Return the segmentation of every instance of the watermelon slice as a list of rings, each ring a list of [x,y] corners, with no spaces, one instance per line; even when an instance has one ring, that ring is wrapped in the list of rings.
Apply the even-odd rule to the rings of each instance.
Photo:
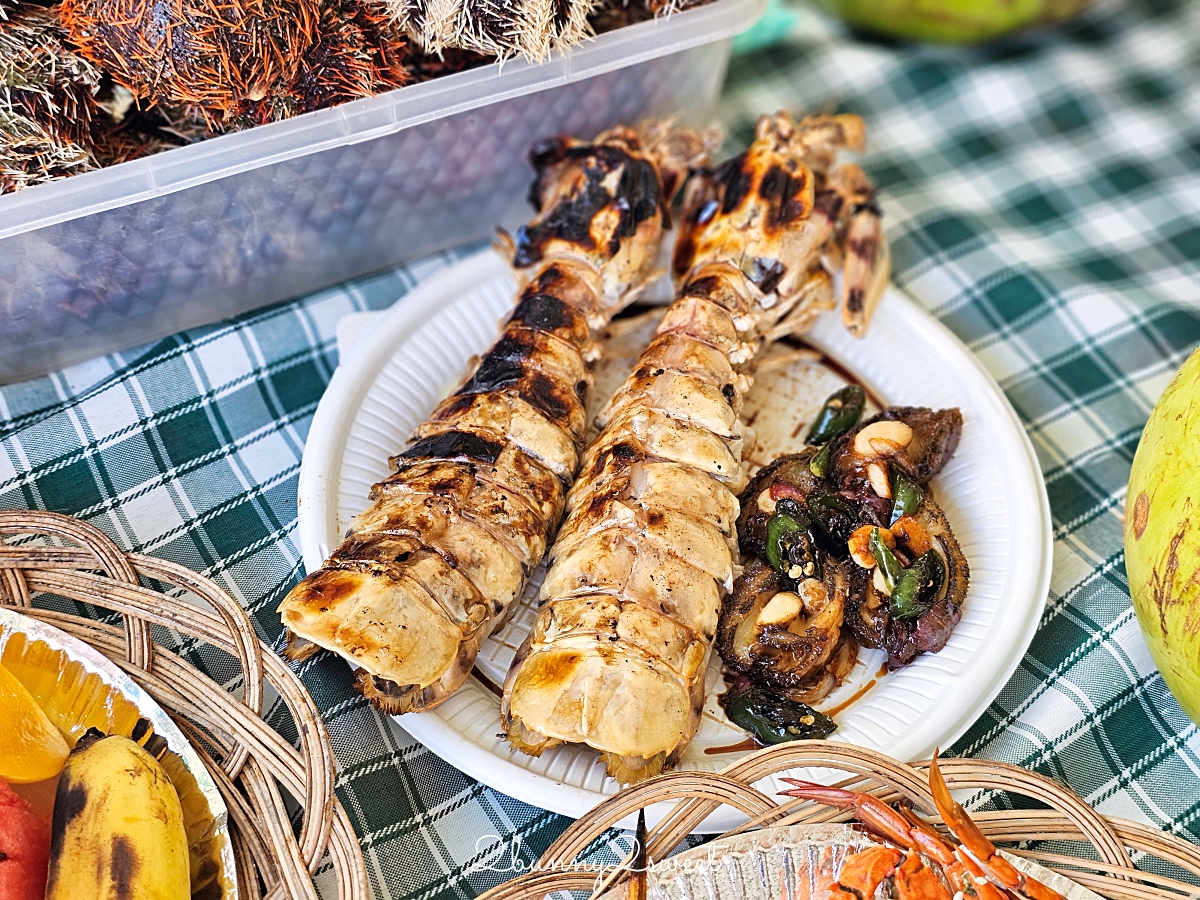
[[[14,792],[6,782],[0,781],[0,898],[7,900],[43,900],[46,886],[50,845],[50,825],[36,814],[26,800]]]

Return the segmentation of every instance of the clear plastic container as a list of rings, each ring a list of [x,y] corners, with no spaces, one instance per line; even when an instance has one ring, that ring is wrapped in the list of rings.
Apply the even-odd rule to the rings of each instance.
[[[558,133],[589,136],[613,124],[669,114],[699,125],[709,116],[722,83],[734,34],[752,25],[766,0],[718,0],[706,6],[610,32],[541,65],[513,62],[466,72],[0,197],[0,382],[17,380],[310,291],[452,245],[484,238],[500,223],[515,224],[529,216],[524,201],[531,174],[525,155],[533,141]]]

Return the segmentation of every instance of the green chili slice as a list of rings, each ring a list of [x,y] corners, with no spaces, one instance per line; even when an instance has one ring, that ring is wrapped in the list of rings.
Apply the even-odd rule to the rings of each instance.
[[[903,516],[916,514],[924,499],[924,492],[921,487],[911,480],[896,466],[891,466],[890,471],[894,501],[889,525],[893,524]]]
[[[809,463],[809,468],[813,475],[819,478],[824,478],[828,476],[837,442],[832,440],[820,447],[817,453],[812,456]]]
[[[726,713],[730,720],[751,734],[758,742],[769,745],[802,739],[825,738],[839,727],[829,716],[801,703],[778,696],[755,684],[738,691],[731,690],[726,694],[724,705]]]
[[[898,581],[903,571],[898,560],[891,549],[884,543],[880,529],[875,527],[871,532],[868,542],[868,547],[875,560],[884,582],[889,591],[894,592]]]
[[[785,512],[778,512],[767,521],[765,547],[767,562],[778,572],[785,572],[790,567],[787,558],[787,546],[794,540],[796,535],[805,532],[808,526],[806,522],[802,523],[798,518]]]
[[[934,550],[930,550],[915,560],[910,566],[903,570],[889,599],[889,610],[891,615],[899,619],[910,619],[917,618],[929,610],[941,592],[946,576],[945,565],[940,554]]]
[[[829,396],[815,420],[806,439],[806,443],[812,445],[824,444],[852,428],[858,421],[862,414],[866,399],[864,389],[857,385],[849,384]]]

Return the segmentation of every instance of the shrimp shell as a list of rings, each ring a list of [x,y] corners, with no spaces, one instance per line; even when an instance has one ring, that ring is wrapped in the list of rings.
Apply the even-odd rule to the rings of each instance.
[[[688,167],[706,159],[716,137],[652,124],[641,133],[617,127],[589,143],[560,137],[537,146],[531,155],[538,175],[530,195],[539,215],[511,236],[502,233],[499,244],[510,256],[519,285],[518,300],[499,337],[454,391],[414,433],[410,445],[391,460],[395,473],[372,488],[370,506],[355,518],[343,543],[284,598],[278,610],[289,633],[288,656],[300,659],[322,646],[339,654],[357,668],[357,686],[377,706],[393,714],[428,709],[446,700],[467,678],[483,640],[509,616],[562,517],[566,493],[579,466],[586,430],[584,400],[592,379],[587,360],[595,358],[597,334],[649,281],[669,219],[669,202]]]
[[[582,743],[602,751],[610,775],[623,783],[641,780],[678,761],[698,727],[704,696],[703,681],[722,595],[730,589],[736,552],[737,496],[744,486],[742,403],[757,355],[768,342],[793,328],[806,327],[830,302],[830,283],[822,258],[857,259],[843,304],[856,329],[863,328],[887,277],[878,268],[886,256],[877,214],[861,171],[832,168],[839,148],[862,149],[864,128],[858,116],[817,117],[796,123],[783,113],[762,119],[750,149],[689,181],[673,266],[679,288],[638,367],[600,414],[601,433],[583,455],[582,472],[567,501],[567,518],[555,542],[535,627],[518,652],[506,679],[501,710],[508,738],[517,749],[536,754],[560,743]],[[858,243],[841,251],[848,234]]]

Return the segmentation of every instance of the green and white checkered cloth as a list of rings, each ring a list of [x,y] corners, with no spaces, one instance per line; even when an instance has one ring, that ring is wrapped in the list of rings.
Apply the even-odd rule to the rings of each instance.
[[[858,41],[806,11],[785,40],[735,57],[720,113],[735,145],[748,139],[757,114],[777,108],[854,111],[866,117],[871,147],[863,163],[879,186],[899,284],[967,342],[999,381],[1029,430],[1047,480],[1055,528],[1053,581],[1046,613],[1029,653],[1001,695],[953,750],[1010,761],[1060,778],[1103,812],[1145,820],[1200,839],[1200,739],[1158,677],[1131,612],[1123,566],[1121,521],[1128,468],[1143,424],[1169,377],[1200,340],[1200,4],[1174,0],[1107,2],[1067,26],[977,50],[889,46]],[[312,414],[335,366],[335,322],[346,312],[385,307],[453,257],[443,256],[0,391],[0,505],[65,511],[98,524],[126,548],[168,558],[215,577],[251,611],[267,641],[280,636],[274,606],[302,573],[295,529],[297,473]],[[518,838],[517,858],[534,859],[566,824],[562,818],[509,799],[454,771],[355,695],[345,665],[327,658],[304,667],[303,677],[326,713],[342,770],[337,787],[362,841],[378,897],[470,897],[509,876],[495,864],[499,847]]]

